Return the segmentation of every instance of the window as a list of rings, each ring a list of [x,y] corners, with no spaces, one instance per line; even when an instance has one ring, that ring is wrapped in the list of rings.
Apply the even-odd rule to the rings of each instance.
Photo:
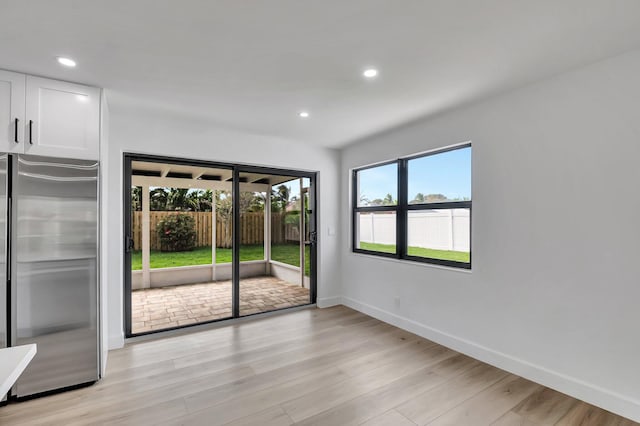
[[[397,252],[397,233],[396,220],[398,205],[398,162],[394,162],[378,166],[362,169],[356,172],[358,177],[354,180],[355,208],[354,212],[356,229],[354,243],[354,247],[360,250],[390,256],[395,256]]]
[[[471,263],[471,144],[467,144],[422,155],[399,159],[380,165],[353,170],[353,251],[357,252],[470,269]]]

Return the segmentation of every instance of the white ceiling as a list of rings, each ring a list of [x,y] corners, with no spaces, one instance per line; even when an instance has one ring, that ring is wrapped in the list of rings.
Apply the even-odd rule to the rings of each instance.
[[[469,102],[640,46],[640,1],[636,0],[169,0],[0,0],[0,68],[9,69],[106,87],[112,108],[127,105],[155,108],[206,119],[219,126],[334,148],[396,125]],[[62,69],[53,57],[66,54],[79,62],[76,69]],[[380,69],[380,77],[366,82],[360,74],[369,65]],[[304,121],[296,116],[301,109],[309,110],[312,116]]]

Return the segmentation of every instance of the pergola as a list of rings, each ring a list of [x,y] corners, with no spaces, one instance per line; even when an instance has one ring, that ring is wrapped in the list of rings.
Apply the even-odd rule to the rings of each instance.
[[[232,169],[213,168],[150,162],[132,161],[131,184],[142,188],[141,252],[142,258],[141,281],[133,288],[147,288],[166,285],[184,284],[230,278],[230,264],[216,264],[216,197],[212,196],[212,220],[211,235],[212,257],[210,265],[201,265],[194,267],[162,268],[171,273],[172,278],[167,278],[153,283],[150,262],[151,243],[150,214],[150,191],[152,187],[232,191]],[[300,267],[293,267],[271,259],[271,193],[274,186],[294,180],[299,181],[302,208],[303,193],[308,189],[303,186],[303,178],[268,174],[240,173],[240,192],[257,192],[265,194],[264,224],[264,259],[260,261],[251,261],[241,262],[241,276],[272,275],[276,266],[278,270],[285,268],[290,270],[296,268],[300,285],[305,285],[304,269],[305,259],[304,240],[305,214],[299,214],[300,246]],[[282,277],[291,283],[293,276],[289,271],[287,279]],[[203,275],[202,268],[210,268],[209,272]],[[256,262],[261,262],[265,268],[256,267]],[[182,279],[177,276],[182,272]],[[156,269],[154,273],[163,271]],[[222,267],[225,271],[218,271]]]

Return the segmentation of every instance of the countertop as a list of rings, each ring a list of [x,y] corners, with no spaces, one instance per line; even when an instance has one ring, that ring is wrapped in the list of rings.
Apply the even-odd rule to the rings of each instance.
[[[0,349],[0,399],[3,398],[29,364],[37,352],[36,344],[30,344],[19,346]]]

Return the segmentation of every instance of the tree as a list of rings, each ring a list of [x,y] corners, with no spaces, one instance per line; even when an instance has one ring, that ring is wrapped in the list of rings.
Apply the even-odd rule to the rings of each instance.
[[[170,188],[156,187],[150,189],[150,210],[155,211],[211,211],[212,197],[212,191],[208,190],[180,188]],[[132,193],[132,197],[140,195]],[[141,187],[139,191],[141,197]]]
[[[213,194],[211,190],[192,190],[186,195],[189,200],[189,204],[193,207],[195,211],[210,212],[212,208],[212,198]]]
[[[222,226],[223,230],[220,247],[225,248],[232,248],[232,233],[231,233],[233,217],[233,204],[231,194],[229,191],[221,190],[216,190],[214,194],[216,206],[216,219]]]
[[[245,192],[241,194],[241,207],[243,212],[257,212],[264,211],[266,200],[266,193],[257,192],[251,193]]]
[[[440,202],[447,201],[448,199],[445,195],[441,194],[437,193],[439,194],[428,194],[425,198],[425,202]]]
[[[137,186],[133,186],[131,189],[131,207],[132,211],[141,211],[142,209],[142,187]]]
[[[397,200],[394,200],[391,194],[389,193],[388,193],[383,200],[383,205],[387,206],[389,205],[393,205],[397,204]]]
[[[185,188],[169,188],[169,192],[167,198],[167,210],[178,211],[196,211],[199,204],[196,196],[196,200],[195,198],[189,196],[189,189]]]
[[[397,200],[392,198],[394,197],[389,193],[382,199],[379,198],[369,201],[369,206],[386,206],[397,205]]]
[[[165,211],[167,208],[168,193],[165,188],[157,187],[150,190],[150,210],[155,211]]]
[[[410,202],[413,204],[425,203],[425,197],[423,193],[417,193],[413,200]]]
[[[279,185],[277,188],[272,190],[271,207],[273,212],[284,212],[289,202],[290,194],[290,189],[285,185]]]

